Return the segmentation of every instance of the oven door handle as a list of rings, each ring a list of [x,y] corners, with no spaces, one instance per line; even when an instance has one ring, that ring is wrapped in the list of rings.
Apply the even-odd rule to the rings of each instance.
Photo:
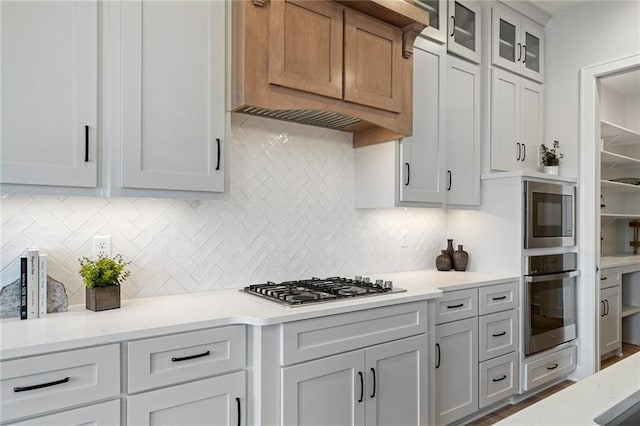
[[[570,272],[565,272],[557,274],[545,275],[529,276],[525,276],[525,281],[530,283],[543,282],[547,281],[564,279],[569,278],[576,277],[580,275],[580,271],[572,271]]]

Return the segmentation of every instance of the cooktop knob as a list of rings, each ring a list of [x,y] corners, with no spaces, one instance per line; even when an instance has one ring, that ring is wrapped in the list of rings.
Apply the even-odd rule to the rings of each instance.
[[[392,281],[385,281],[384,284],[384,288],[388,289],[392,289],[393,288],[393,284]]]
[[[368,284],[372,281],[370,281],[370,277],[364,277],[364,283]]]
[[[362,277],[360,276],[356,276],[355,275],[354,280],[356,283],[362,282]]]
[[[381,279],[377,279],[375,282],[375,286],[377,287],[381,287],[382,289],[383,285],[383,280]]]

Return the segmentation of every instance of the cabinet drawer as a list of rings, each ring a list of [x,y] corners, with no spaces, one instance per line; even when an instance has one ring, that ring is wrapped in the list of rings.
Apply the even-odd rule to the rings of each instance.
[[[282,336],[281,365],[284,366],[394,340],[427,332],[427,302],[414,302],[405,304],[329,316],[282,324]]]
[[[600,285],[600,289],[602,289],[620,285],[622,284],[620,269],[616,268],[611,268],[609,269],[605,269],[601,270]]]
[[[504,399],[516,393],[519,389],[519,369],[518,352],[515,352],[487,361],[480,363],[479,369],[480,379],[480,384],[479,407],[482,408]]]
[[[531,390],[545,383],[549,382],[565,375],[574,370],[576,366],[576,353],[577,351],[575,346],[570,346],[559,351],[540,358],[530,362],[525,362],[525,373],[524,377],[525,385],[524,390]]]
[[[516,282],[504,284],[484,287],[479,288],[479,314],[483,315],[503,311],[516,308],[518,304],[518,283]]]
[[[518,350],[518,319],[516,310],[505,311],[485,316],[479,317],[479,332],[480,336],[479,359],[483,361]]]
[[[435,305],[436,307],[436,324],[439,324],[462,319],[470,318],[477,315],[477,288],[464,290],[446,292],[440,299],[436,299]]]
[[[55,414],[47,415],[21,422],[15,423],[11,423],[11,426],[43,426],[62,425],[69,426],[73,425],[112,426],[120,424],[120,399],[88,406],[76,409],[72,409]]]
[[[90,402],[120,395],[120,352],[118,343],[112,345],[89,348],[0,362],[1,404],[0,421],[4,422],[9,420]]]
[[[245,326],[237,325],[141,340],[128,343],[128,393],[135,393],[145,390],[201,378],[243,368],[246,363],[246,335]]]

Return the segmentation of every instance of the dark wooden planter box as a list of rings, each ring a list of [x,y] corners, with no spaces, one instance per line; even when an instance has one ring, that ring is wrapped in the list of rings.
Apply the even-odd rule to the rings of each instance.
[[[99,311],[120,308],[120,286],[109,286],[105,287],[86,288],[86,308],[93,311]]]

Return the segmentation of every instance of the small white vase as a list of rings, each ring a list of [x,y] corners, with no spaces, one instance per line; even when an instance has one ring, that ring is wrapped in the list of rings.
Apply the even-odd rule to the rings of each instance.
[[[554,175],[559,175],[559,166],[542,166],[542,171],[547,174]]]

